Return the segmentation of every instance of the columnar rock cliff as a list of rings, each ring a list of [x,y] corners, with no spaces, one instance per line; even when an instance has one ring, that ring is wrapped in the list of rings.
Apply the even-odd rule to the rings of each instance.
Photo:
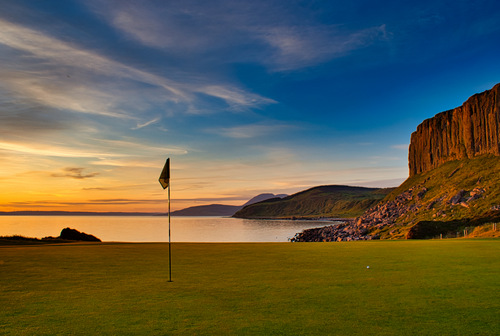
[[[409,164],[410,176],[429,171],[448,161],[465,158],[470,158],[480,155],[487,154],[500,155],[500,83],[491,89],[471,97],[461,106],[451,110],[440,113],[433,117],[422,122],[411,136],[411,141],[409,149]]]
[[[363,215],[341,225],[337,225],[303,231],[294,237],[292,241],[341,241],[374,239],[452,237],[462,236],[468,229],[476,227],[481,230],[480,226],[486,223],[495,223],[500,221],[500,83],[491,89],[471,97],[460,107],[441,113],[423,122],[412,135],[409,151],[410,178],[390,193],[380,202],[365,211]]]

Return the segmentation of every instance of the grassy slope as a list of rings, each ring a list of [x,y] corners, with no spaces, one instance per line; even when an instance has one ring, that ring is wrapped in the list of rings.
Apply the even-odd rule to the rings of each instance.
[[[463,220],[463,226],[466,227],[470,221],[485,218],[490,218],[495,222],[500,215],[500,211],[491,211],[492,207],[500,205],[500,157],[490,155],[486,155],[471,159],[467,159],[448,162],[429,172],[417,175],[408,179],[400,186],[387,195],[383,202],[392,200],[404,191],[414,187],[417,192],[424,186],[428,190],[420,201],[415,197],[408,204],[417,203],[422,206],[417,211],[407,213],[396,221],[403,224],[393,236],[395,238],[403,238],[410,227],[420,221],[441,221],[446,222],[456,220]],[[460,205],[450,205],[448,201],[461,190],[467,191],[467,197],[474,188],[482,188],[486,191],[480,198],[469,203],[469,208]],[[388,233],[381,231],[382,236]],[[433,207],[428,206],[434,202]]]
[[[388,241],[347,243],[207,244],[173,244],[173,283],[168,283],[167,244],[86,244],[51,246],[0,247],[0,303],[0,334],[5,335],[128,335],[191,335],[195,334],[228,335],[256,334],[265,335],[497,335],[500,325],[497,314],[500,309],[500,292],[497,287],[500,276],[500,240]]]
[[[300,192],[282,199],[272,199],[250,205],[239,211],[235,215],[235,217],[247,218],[298,217],[333,217],[342,218],[355,217],[361,214],[368,208],[372,206],[377,202],[384,198],[391,189],[364,188],[360,187],[342,186],[335,185],[316,187]]]

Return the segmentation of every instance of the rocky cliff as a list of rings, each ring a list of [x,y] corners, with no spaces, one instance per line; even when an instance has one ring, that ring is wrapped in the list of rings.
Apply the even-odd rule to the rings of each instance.
[[[500,155],[500,83],[491,89],[471,97],[460,107],[440,113],[433,117],[422,122],[411,136],[411,141],[409,149],[409,168],[410,176],[429,171],[448,161],[473,157],[486,154]]]
[[[294,241],[333,241],[406,238],[456,237],[472,227],[478,227],[483,224],[500,222],[500,83],[491,89],[471,97],[460,107],[441,113],[423,122],[412,135],[409,151],[409,161],[410,177],[381,201],[367,210],[359,217],[343,224],[323,228],[307,230],[294,237]]]

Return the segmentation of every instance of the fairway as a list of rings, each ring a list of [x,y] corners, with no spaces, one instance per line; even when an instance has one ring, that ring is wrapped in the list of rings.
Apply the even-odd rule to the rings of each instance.
[[[498,335],[500,331],[500,239],[455,239],[422,241],[383,241],[332,243],[278,243],[200,244],[178,243],[172,245],[173,259],[173,282],[168,282],[168,245],[161,243],[108,243],[24,246],[0,246],[0,335],[9,335],[323,335]]]

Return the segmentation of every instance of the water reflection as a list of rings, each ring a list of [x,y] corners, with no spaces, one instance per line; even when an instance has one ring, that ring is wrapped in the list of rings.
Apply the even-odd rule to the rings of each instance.
[[[168,242],[168,217],[153,216],[149,217],[70,216],[0,216],[0,235],[10,235],[17,234],[32,237],[41,238],[47,236],[58,236],[61,230],[67,226],[93,235],[104,241],[147,242]],[[280,220],[253,220],[223,217],[171,217],[172,242],[285,242],[304,229],[329,225],[333,223],[326,221]]]

